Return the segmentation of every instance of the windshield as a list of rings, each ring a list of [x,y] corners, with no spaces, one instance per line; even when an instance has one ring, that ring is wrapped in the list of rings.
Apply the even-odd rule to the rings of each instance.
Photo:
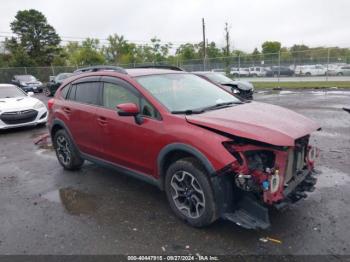
[[[136,78],[137,81],[165,106],[170,112],[179,111],[194,110],[208,107],[223,103],[239,103],[240,101],[232,95],[206,80],[203,79],[195,75],[189,74],[163,74],[159,75],[141,76]]]
[[[36,78],[34,76],[28,75],[20,75],[15,77],[17,78],[17,79],[21,81],[36,81]]]
[[[20,97],[24,97],[26,96],[22,91],[15,87],[11,86],[0,86],[0,98],[7,98]]]
[[[209,80],[210,80],[216,83],[222,84],[225,83],[225,84],[227,83],[231,83],[232,81],[233,80],[221,74],[215,73],[207,73],[202,75],[206,76]]]

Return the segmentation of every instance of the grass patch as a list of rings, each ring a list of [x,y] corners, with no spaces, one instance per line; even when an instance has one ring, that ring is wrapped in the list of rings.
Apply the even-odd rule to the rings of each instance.
[[[350,81],[327,81],[329,82],[323,81],[315,81],[293,82],[282,82],[278,83],[277,81],[275,82],[252,82],[255,88],[260,89],[270,89],[279,87],[289,89],[301,89],[328,88],[332,87],[345,88],[350,89]]]

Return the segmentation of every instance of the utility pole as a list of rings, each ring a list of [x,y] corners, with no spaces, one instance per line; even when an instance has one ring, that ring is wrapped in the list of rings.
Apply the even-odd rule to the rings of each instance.
[[[229,64],[230,48],[230,39],[228,23],[226,21],[225,26],[225,30],[224,28],[225,34],[226,46],[225,50],[226,48],[226,54],[227,58],[225,59],[226,61],[226,74],[228,74],[230,70],[229,69]],[[239,71],[239,75],[240,77],[240,73]],[[240,60],[240,57],[239,58]],[[240,64],[240,61],[239,62]]]
[[[202,18],[202,25],[203,41],[203,62],[204,72],[206,69],[206,61],[207,57],[206,42],[205,29],[205,25],[204,18]]]
[[[230,51],[230,40],[229,31],[228,24],[226,21],[225,26],[225,32],[226,48],[226,53],[227,57],[229,57]]]

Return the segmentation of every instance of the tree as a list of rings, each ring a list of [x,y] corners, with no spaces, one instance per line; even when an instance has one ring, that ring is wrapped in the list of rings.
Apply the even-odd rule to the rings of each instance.
[[[135,43],[130,43],[126,40],[125,40],[123,36],[119,36],[116,34],[108,36],[108,44],[103,50],[108,62],[113,63],[120,64],[133,63],[137,62],[137,50],[136,52],[137,47]]]
[[[223,54],[222,54],[221,50],[217,47],[215,42],[210,42],[207,46],[207,54],[208,58],[213,58],[222,57]]]
[[[176,55],[182,60],[190,60],[197,59],[201,56],[199,56],[198,46],[195,45],[191,43],[184,43],[186,44],[182,44],[177,48],[176,53]]]
[[[311,53],[309,47],[303,44],[300,45],[296,44],[289,48],[295,64],[299,64],[305,62],[305,60],[309,60],[310,58]]]
[[[83,41],[81,45],[80,44],[76,42],[72,42],[67,45],[66,49],[69,55],[69,58],[70,64],[77,66],[93,65],[100,64],[104,64],[105,62],[105,58],[103,54],[99,48],[99,40],[97,39],[87,38],[87,39]]]
[[[279,59],[278,58],[278,54],[281,48],[281,43],[277,41],[267,41],[262,44],[262,52],[264,55],[264,59],[271,60]]]
[[[16,12],[15,20],[10,25],[12,31],[17,37],[13,37],[10,39],[6,39],[6,48],[10,50],[13,53],[20,53],[24,51],[35,64],[40,65],[50,65],[56,54],[60,51],[59,44],[61,40],[55,30],[47,21],[46,17],[40,12],[33,9]],[[13,61],[16,65],[19,62]]]

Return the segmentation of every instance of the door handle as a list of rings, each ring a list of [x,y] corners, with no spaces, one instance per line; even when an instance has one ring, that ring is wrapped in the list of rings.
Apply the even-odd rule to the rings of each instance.
[[[67,107],[64,107],[63,110],[65,113],[70,114],[71,113],[71,109]]]
[[[98,121],[101,126],[103,126],[107,125],[108,122],[106,118],[105,117],[101,117],[101,116],[97,118]]]

